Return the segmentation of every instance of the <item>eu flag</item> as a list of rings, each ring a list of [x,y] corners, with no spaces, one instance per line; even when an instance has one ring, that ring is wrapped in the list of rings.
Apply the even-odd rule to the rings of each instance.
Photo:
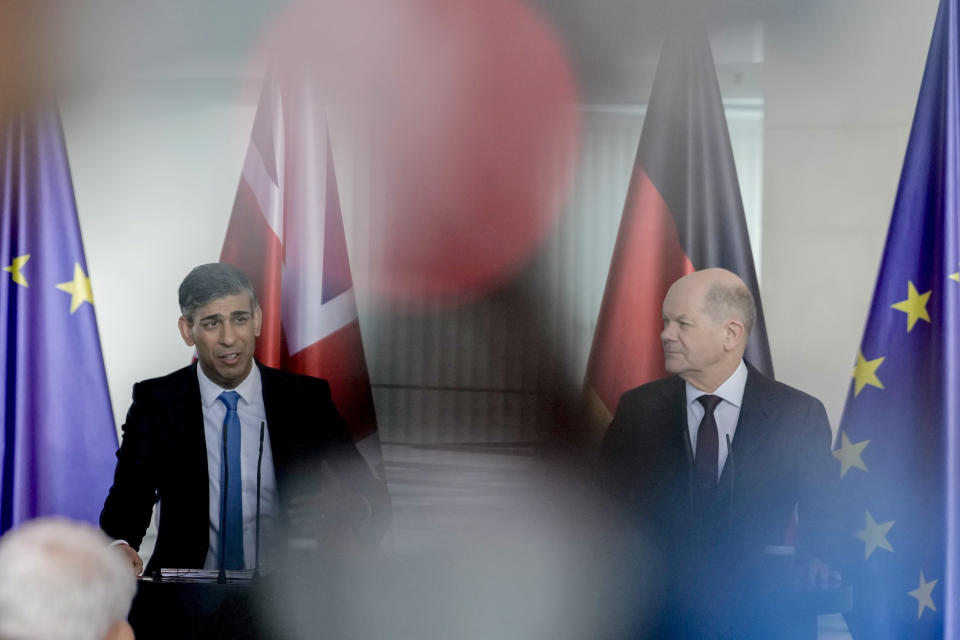
[[[56,514],[95,523],[110,485],[117,442],[98,335],[91,286],[83,249],[58,110],[50,108],[28,112],[3,113],[0,122],[0,343],[0,426],[0,533],[32,517]]]
[[[960,77],[957,0],[942,0],[937,16],[876,287],[844,411],[835,455],[845,492],[849,497],[851,563],[846,576],[854,585],[854,611],[846,617],[855,638],[960,638],[960,554],[960,272]]]

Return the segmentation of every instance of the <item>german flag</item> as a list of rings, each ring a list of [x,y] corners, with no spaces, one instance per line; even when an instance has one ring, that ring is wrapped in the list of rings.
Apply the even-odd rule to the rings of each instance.
[[[772,366],[756,275],[724,110],[705,28],[700,24],[694,29],[677,30],[665,39],[650,98],[596,328],[585,381],[589,407],[597,426],[606,429],[622,392],[667,375],[659,335],[662,327],[661,304],[671,283],[689,272],[710,267],[723,267],[739,275],[752,290],[757,302],[758,316],[745,357],[762,372],[772,376]]]

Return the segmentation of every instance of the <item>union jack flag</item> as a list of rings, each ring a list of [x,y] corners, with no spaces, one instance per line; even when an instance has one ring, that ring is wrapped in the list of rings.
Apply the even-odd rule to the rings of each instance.
[[[264,83],[238,189],[220,259],[241,269],[253,282],[263,311],[262,329],[255,355],[265,365],[326,379],[331,385],[333,400],[350,429],[357,445],[373,469],[381,470],[382,463],[370,383],[365,360],[325,113],[307,78],[282,83],[277,74],[268,74]]]

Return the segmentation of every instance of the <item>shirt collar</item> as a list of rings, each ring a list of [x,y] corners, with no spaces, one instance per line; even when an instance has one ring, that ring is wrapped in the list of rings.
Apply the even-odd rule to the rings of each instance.
[[[748,370],[742,358],[736,370],[711,394],[719,397],[723,400],[739,408],[741,406],[748,374]],[[685,383],[686,391],[686,400],[688,406],[705,393],[687,382]]]
[[[232,390],[237,392],[242,400],[249,404],[253,402],[261,385],[261,374],[255,361],[250,372],[240,384]],[[209,408],[225,390],[207,377],[198,362],[197,371],[202,403],[205,407]]]

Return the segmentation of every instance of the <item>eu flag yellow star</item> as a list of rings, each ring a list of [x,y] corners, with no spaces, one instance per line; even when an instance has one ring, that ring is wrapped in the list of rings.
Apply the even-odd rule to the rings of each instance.
[[[918,620],[927,607],[936,613],[936,608],[932,599],[932,591],[938,581],[937,578],[927,583],[921,569],[918,588],[907,593],[918,601]]]
[[[72,295],[71,302],[70,313],[73,314],[85,301],[93,306],[94,302],[90,280],[83,271],[79,263],[75,263],[73,280],[55,285],[57,289],[68,293]]]
[[[3,270],[11,273],[13,282],[24,287],[28,287],[28,283],[21,270],[26,263],[30,259],[30,254],[26,254],[14,258],[10,266],[4,267]]]
[[[833,457],[841,462],[841,479],[853,467],[866,471],[868,470],[860,455],[865,447],[869,444],[869,440],[865,440],[857,443],[852,443],[845,432],[841,432],[841,445],[837,450],[833,451]]]
[[[881,548],[891,552],[895,551],[885,537],[895,522],[893,521],[877,524],[870,513],[866,510],[865,528],[853,533],[854,536],[862,540],[865,544],[865,561],[877,548]]]
[[[907,299],[891,305],[892,308],[903,312],[907,314],[907,331],[910,332],[918,320],[921,319],[929,323],[930,319],[926,306],[932,292],[932,290],[922,294],[918,293],[912,281],[908,281],[908,295]]]
[[[853,377],[855,380],[855,396],[859,395],[865,386],[870,385],[884,390],[883,385],[875,373],[885,358],[881,357],[873,360],[866,360],[861,352],[858,352],[857,363],[853,372]]]
[[[955,281],[960,282],[960,272],[949,274],[949,278]]]

